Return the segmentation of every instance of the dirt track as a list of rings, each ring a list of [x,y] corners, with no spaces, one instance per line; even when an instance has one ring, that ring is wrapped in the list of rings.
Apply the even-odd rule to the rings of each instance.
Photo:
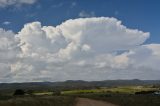
[[[77,98],[77,102],[76,106],[119,106],[117,105],[116,105],[106,102],[95,100],[90,99],[86,98]]]

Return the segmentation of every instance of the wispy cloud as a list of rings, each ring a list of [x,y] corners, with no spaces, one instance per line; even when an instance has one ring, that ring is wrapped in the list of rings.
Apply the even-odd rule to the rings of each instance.
[[[0,0],[0,7],[2,8],[10,6],[19,6],[25,4],[29,4],[27,5],[32,4],[33,4],[38,0]]]
[[[61,2],[62,3],[52,5],[51,7],[54,8],[58,8],[63,6],[65,4]]]
[[[119,11],[116,10],[114,13],[114,15],[117,15],[115,16],[119,15]]]
[[[80,17],[84,17],[82,18],[89,17],[94,17],[95,16],[95,12],[94,11],[90,12],[82,11],[78,14],[79,16]]]
[[[71,8],[75,7],[77,4],[77,2],[71,2]]]
[[[1,24],[6,25],[8,25],[12,23],[8,21],[7,21],[6,21]]]

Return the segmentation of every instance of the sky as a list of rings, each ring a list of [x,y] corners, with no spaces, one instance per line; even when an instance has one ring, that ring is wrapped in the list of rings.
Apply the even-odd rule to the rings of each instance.
[[[160,72],[160,27],[160,16],[159,12],[160,8],[160,0],[100,0],[102,1],[96,0],[0,0],[0,82],[20,82],[53,81],[78,80],[85,80],[89,81],[115,79],[132,79],[155,80],[159,80]]]

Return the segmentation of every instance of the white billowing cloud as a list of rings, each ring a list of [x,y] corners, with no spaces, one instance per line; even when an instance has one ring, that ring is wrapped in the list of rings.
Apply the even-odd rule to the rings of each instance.
[[[0,28],[0,55],[1,53],[0,58],[2,62],[2,59],[4,63],[5,60],[11,59],[11,60],[15,58],[17,53],[18,50],[19,52],[19,48],[17,47],[18,43],[18,38],[17,40],[14,36],[14,33],[11,31],[5,31],[5,30]]]
[[[121,21],[119,21],[114,18],[108,18],[102,17],[100,18],[87,18],[83,19],[83,18],[73,20],[69,20],[63,23],[60,26],[56,27],[62,30],[61,31],[63,35],[70,43],[67,48],[63,49],[64,53],[77,50],[84,49],[84,45],[88,45],[87,46],[90,50],[90,52],[97,54],[101,54],[109,52],[112,52],[120,50],[127,50],[143,43],[149,37],[149,33],[145,33],[141,31],[128,29],[125,26],[121,25]]]
[[[40,22],[34,22],[26,24],[24,26],[16,35],[11,31],[0,30],[0,40],[3,42],[0,42],[0,51],[1,55],[0,64],[2,64],[0,68],[1,81],[5,82],[6,81],[51,81],[74,80],[95,80],[118,79],[131,79],[135,78],[144,79],[158,79],[159,74],[160,52],[160,44],[152,44],[142,45],[148,39],[150,34],[138,30],[130,29],[124,26],[121,22],[114,18],[102,17],[96,18],[86,18],[72,19],[68,20],[57,26],[42,26]]]
[[[131,50],[129,51],[131,52],[128,52],[127,56],[130,60],[130,65],[127,70],[128,70],[132,73],[129,73],[133,75],[128,75],[136,78],[149,79],[159,79],[160,74],[159,73],[160,65],[159,67],[160,61],[160,51],[159,53],[160,48],[160,44],[146,44],[148,45],[143,45]],[[130,71],[131,69],[133,71]]]
[[[128,55],[130,59],[131,57],[132,61],[136,67],[143,67],[147,68],[147,67],[151,69],[159,70],[160,67],[159,66],[160,60],[159,62],[160,56],[160,44],[147,44],[149,45],[144,45],[130,51],[129,55]]]
[[[0,77],[3,78],[5,78],[11,71],[10,67],[12,63],[16,62],[18,58],[18,55],[17,55],[20,51],[19,47],[18,46],[18,38],[17,40],[14,36],[15,34],[11,31],[7,31],[1,28],[0,29]],[[0,79],[2,80],[4,79]]]
[[[5,7],[13,5],[17,5],[28,4],[32,4],[36,2],[38,0],[0,0],[0,7]]]
[[[48,26],[49,27],[45,26],[43,28],[39,22],[34,22],[32,23],[26,24],[22,30],[17,34],[17,37],[19,37],[21,45],[20,47],[22,51],[22,55],[20,56],[29,57],[37,57],[38,59],[42,59],[46,60],[46,58],[51,59],[53,59],[50,57],[57,58],[58,54],[57,54],[60,50],[61,49],[65,48],[67,43],[66,43],[65,39],[61,34],[61,32],[54,27]]]
[[[151,49],[153,54],[151,55],[154,55],[158,57],[160,57],[160,45],[158,44],[151,44],[146,46],[150,49]]]

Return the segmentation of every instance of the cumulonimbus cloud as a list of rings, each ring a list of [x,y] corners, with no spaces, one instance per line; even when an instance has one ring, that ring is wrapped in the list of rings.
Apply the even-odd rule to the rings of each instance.
[[[160,58],[158,58],[160,54],[159,50],[160,48],[160,44],[154,44],[142,45],[148,39],[150,34],[145,32],[140,31],[136,29],[130,29],[125,26],[118,20],[114,18],[102,17],[98,17],[96,18],[88,18],[70,19],[55,27],[53,26],[42,26],[40,22],[34,22],[26,24],[24,26],[16,35],[11,31],[0,30],[0,39],[5,42],[0,43],[0,53],[8,54],[8,56],[2,55],[0,63],[4,65],[1,67],[1,81],[41,81],[46,80],[51,81],[70,80],[68,79],[79,80],[77,79],[86,80],[94,80],[117,79],[129,78],[150,79],[157,79],[159,74],[155,74],[158,72]],[[8,63],[3,60],[10,61]],[[12,56],[9,55],[11,51]]]

